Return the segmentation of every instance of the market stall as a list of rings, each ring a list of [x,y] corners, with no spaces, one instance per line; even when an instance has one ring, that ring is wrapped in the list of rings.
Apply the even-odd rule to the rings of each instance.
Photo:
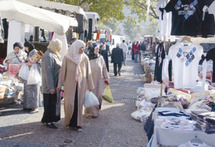
[[[33,26],[38,26],[49,31],[54,32],[55,32],[55,38],[57,38],[61,39],[64,44],[60,53],[62,58],[64,57],[64,56],[67,52],[68,44],[67,46],[66,38],[65,34],[69,27],[70,26],[78,26],[77,21],[73,18],[69,17],[59,14],[46,10],[41,9],[24,3],[19,2],[15,0],[0,0],[0,17],[2,18],[6,18],[10,20],[9,25],[8,47],[7,54],[9,54],[13,49],[12,44],[13,46],[14,42],[19,42],[23,43],[24,39],[22,33],[22,29],[21,29],[25,22],[25,24],[29,24]],[[1,88],[0,93],[1,91],[1,95],[0,99],[2,99],[8,97],[20,96],[19,94],[23,89],[23,85],[13,76],[17,74],[17,73],[21,67],[21,65],[10,65],[8,66],[12,68],[9,68],[8,72],[5,72],[7,67],[5,67],[1,65],[0,70],[1,68],[0,77],[0,85],[4,88]],[[6,90],[5,91],[4,86],[7,86]]]
[[[170,0],[171,1],[162,0],[157,4],[160,15],[159,27],[161,35],[159,35],[160,41],[156,48],[156,58],[147,58],[142,62],[144,69],[152,69],[145,81],[147,84],[137,90],[138,94],[136,106],[137,106],[137,110],[131,114],[132,118],[133,118],[144,123],[144,128],[147,134],[149,140],[148,145],[150,147],[165,146],[176,146],[183,147],[187,146],[191,147],[198,146],[209,146],[213,147],[215,144],[214,136],[215,138],[215,98],[214,77],[215,73],[214,64],[214,48],[207,49],[207,51],[199,44],[195,42],[196,37],[208,38],[211,37],[214,41],[215,28],[215,24],[213,12],[210,11],[215,9],[213,0],[209,1],[200,1],[196,0],[192,1]],[[176,42],[171,44],[167,48],[167,43],[166,38],[171,37],[171,36],[179,38]],[[154,78],[151,77],[154,73]],[[154,80],[148,80],[149,78]]]

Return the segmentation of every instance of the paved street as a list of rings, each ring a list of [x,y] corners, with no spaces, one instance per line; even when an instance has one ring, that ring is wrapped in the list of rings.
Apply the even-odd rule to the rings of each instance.
[[[36,114],[30,114],[23,112],[21,107],[16,105],[9,108],[0,110],[0,146],[8,147],[12,146],[19,147],[25,146],[36,147],[42,147],[57,146],[62,147],[66,146],[83,147],[145,147],[147,142],[147,141],[143,127],[143,124],[132,119],[129,115],[136,109],[135,106],[136,91],[138,87],[143,85],[139,75],[137,74],[142,74],[143,71],[139,63],[135,64],[134,62],[129,60],[127,66],[123,66],[122,71],[122,77],[114,77],[112,70],[112,64],[110,74],[111,80],[110,84],[115,102],[111,104],[104,102],[101,110],[100,115],[97,119],[84,119],[84,132],[80,133],[71,130],[67,130],[62,127],[62,121],[58,122],[57,124],[59,128],[55,130],[50,129],[40,123],[43,111],[43,108],[40,108],[40,112]],[[63,117],[63,107],[62,109],[62,119]]]

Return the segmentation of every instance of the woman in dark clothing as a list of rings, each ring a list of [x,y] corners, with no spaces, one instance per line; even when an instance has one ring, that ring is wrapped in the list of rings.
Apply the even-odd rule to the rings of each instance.
[[[109,73],[109,62],[108,55],[108,51],[106,50],[104,45],[102,45],[100,51],[101,56],[102,55],[104,59],[106,64],[107,70]]]
[[[61,62],[59,53],[61,49],[62,45],[62,42],[59,40],[58,39],[51,41],[49,44],[48,49],[43,56],[42,61],[42,84],[44,103],[44,112],[42,120],[42,123],[46,123],[49,128],[52,128],[57,129],[57,128],[53,122],[56,122],[60,120],[60,104],[61,106],[60,96],[58,96],[56,89],[57,87],[59,74],[62,62],[61,64]]]

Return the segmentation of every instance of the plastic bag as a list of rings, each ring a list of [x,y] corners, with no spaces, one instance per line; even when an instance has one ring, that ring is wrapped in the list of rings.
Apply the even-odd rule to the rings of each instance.
[[[98,98],[95,96],[93,92],[87,91],[85,95],[85,99],[84,104],[85,108],[90,108],[96,106],[100,105],[99,104]]]
[[[35,85],[41,83],[41,76],[37,68],[37,65],[35,64],[33,64],[30,70],[27,82],[27,85]]]
[[[110,103],[113,103],[114,101],[112,95],[111,90],[108,84],[104,90],[102,97],[104,100]]]
[[[25,64],[23,64],[20,70],[19,69],[19,73],[18,76],[24,80],[28,81],[26,80],[28,80],[29,72],[29,67]]]

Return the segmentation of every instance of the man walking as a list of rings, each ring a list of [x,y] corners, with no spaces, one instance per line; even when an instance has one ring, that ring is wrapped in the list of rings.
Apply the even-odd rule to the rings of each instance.
[[[120,47],[123,51],[123,63],[126,67],[126,56],[128,51],[128,47],[126,43],[125,44],[125,40],[123,40],[123,41],[120,45]]]
[[[123,58],[123,51],[120,47],[119,49],[119,43],[115,46],[117,47],[113,49],[112,52],[111,59],[111,63],[115,64],[114,65],[114,75],[117,76],[117,71],[120,77],[121,75],[121,70]],[[117,69],[118,66],[118,71]]]

